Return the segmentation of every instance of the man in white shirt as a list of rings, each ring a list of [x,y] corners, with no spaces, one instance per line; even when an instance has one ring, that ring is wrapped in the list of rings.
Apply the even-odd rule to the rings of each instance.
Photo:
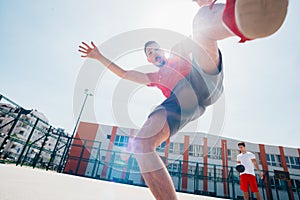
[[[255,193],[257,200],[261,199],[257,184],[254,170],[254,166],[255,166],[258,172],[261,179],[263,179],[263,177],[262,173],[261,173],[254,154],[250,152],[247,152],[246,148],[244,147],[246,146],[244,142],[239,142],[238,145],[239,149],[241,152],[237,157],[237,163],[240,164],[244,165],[245,169],[245,171],[241,173],[240,174],[240,188],[244,193],[244,198],[245,200],[249,200],[249,197],[248,186],[250,186],[251,191]]]

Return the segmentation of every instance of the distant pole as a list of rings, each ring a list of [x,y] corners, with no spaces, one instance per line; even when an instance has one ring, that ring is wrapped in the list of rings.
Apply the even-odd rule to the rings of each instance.
[[[81,116],[85,106],[88,96],[93,96],[93,94],[89,93],[89,90],[87,89],[84,90],[85,98],[79,114],[73,131],[71,138],[72,139],[68,141],[70,142],[68,143],[66,148],[67,148],[66,154],[64,155],[62,159],[64,159],[64,163],[65,161],[66,162],[69,156],[70,147],[74,139],[75,134],[77,129],[77,127],[80,121]],[[65,168],[65,164],[63,163],[62,167],[63,165]]]
[[[77,121],[74,128],[72,135],[72,141],[74,138],[74,136],[76,132],[78,124],[79,124],[81,116],[87,100],[88,96],[93,96],[93,94],[89,93],[88,94],[88,89],[85,89],[85,95],[86,95],[82,106],[78,117],[77,120]]]

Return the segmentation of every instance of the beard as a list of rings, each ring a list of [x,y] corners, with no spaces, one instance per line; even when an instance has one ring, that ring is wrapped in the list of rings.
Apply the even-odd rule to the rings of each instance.
[[[162,56],[157,56],[155,60],[156,62],[155,61],[156,66],[161,67],[162,67],[166,64],[166,60],[161,57]]]

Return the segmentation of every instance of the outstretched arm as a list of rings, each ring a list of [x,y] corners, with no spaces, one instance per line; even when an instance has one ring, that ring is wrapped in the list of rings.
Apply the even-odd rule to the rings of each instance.
[[[99,61],[100,62],[107,68],[115,74],[121,78],[133,81],[142,84],[149,84],[150,82],[146,74],[144,73],[133,70],[128,70],[128,71],[123,69],[113,62],[101,54],[99,50],[93,42],[91,42],[92,47],[91,47],[87,44],[84,42],[81,43],[83,44],[79,46],[79,50],[78,51],[82,53],[81,57],[86,58],[91,58]]]
[[[263,175],[260,170],[257,162],[256,159],[252,159],[251,158],[252,162],[256,168],[258,172],[261,179],[263,179]]]

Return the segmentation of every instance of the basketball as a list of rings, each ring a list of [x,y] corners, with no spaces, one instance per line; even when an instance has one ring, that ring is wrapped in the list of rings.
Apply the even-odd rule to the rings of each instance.
[[[236,170],[240,173],[244,172],[245,170],[245,169],[244,165],[240,164],[239,164],[237,165],[236,166]]]

